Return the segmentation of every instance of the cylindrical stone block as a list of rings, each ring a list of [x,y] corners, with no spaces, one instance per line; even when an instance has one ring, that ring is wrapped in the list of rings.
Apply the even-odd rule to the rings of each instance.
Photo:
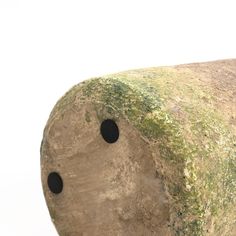
[[[50,214],[60,236],[142,236],[175,236],[236,236],[236,59],[213,62],[134,70],[87,80],[75,86],[60,99],[54,108],[45,127],[41,149],[41,173],[43,189]]]

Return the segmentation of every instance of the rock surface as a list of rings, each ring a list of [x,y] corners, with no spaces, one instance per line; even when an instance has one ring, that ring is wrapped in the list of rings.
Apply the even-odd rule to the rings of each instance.
[[[170,236],[174,235],[205,236],[236,236],[236,59],[212,62],[134,70],[88,80],[75,86],[60,99],[54,108],[45,127],[41,150],[41,168],[43,189],[51,217],[59,234],[63,236],[96,235],[141,235],[150,235]],[[104,120],[114,121],[119,130],[119,136],[113,144],[106,141],[101,134],[101,125]],[[57,173],[63,183],[60,190],[57,185],[62,183],[56,179],[49,180],[49,173]]]

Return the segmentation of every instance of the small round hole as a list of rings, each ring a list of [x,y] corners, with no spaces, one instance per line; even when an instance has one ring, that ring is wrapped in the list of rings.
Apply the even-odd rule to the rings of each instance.
[[[102,122],[100,129],[101,134],[105,141],[109,143],[113,143],[117,141],[119,137],[119,129],[117,125],[114,121],[110,119],[107,119]]]
[[[63,189],[63,182],[61,177],[58,173],[54,172],[51,172],[48,176],[48,177],[47,181],[48,185],[49,188],[52,193],[57,194],[61,193]]]

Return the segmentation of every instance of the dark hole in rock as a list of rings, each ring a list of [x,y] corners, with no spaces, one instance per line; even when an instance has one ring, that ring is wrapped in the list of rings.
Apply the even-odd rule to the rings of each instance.
[[[105,141],[109,143],[113,143],[117,141],[119,137],[119,129],[117,125],[114,121],[110,119],[107,119],[102,122],[100,129],[101,134]]]
[[[58,173],[54,172],[51,172],[48,176],[48,177],[47,181],[48,185],[49,188],[52,193],[57,194],[61,193],[63,189],[63,181],[61,177]]]

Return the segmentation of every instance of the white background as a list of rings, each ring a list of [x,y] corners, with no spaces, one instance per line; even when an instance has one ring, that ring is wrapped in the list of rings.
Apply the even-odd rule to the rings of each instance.
[[[71,86],[83,80],[91,77],[129,69],[165,65],[214,60],[228,58],[236,58],[236,1],[198,0],[194,1],[188,0],[166,0],[160,1],[140,0],[84,0],[80,1],[44,0],[36,1],[0,0],[0,235],[25,236],[52,236],[57,235],[48,213],[42,192],[40,178],[40,165],[39,150],[43,129],[53,105]]]

